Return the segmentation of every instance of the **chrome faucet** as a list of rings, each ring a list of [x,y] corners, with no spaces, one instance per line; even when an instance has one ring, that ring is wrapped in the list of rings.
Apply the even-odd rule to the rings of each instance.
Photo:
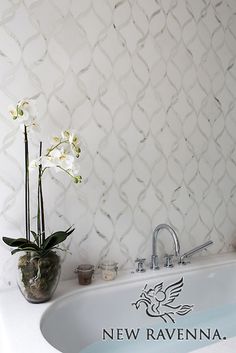
[[[176,233],[172,227],[167,224],[160,224],[154,229],[152,241],[152,248],[151,265],[151,269],[159,269],[158,258],[158,256],[156,250],[156,246],[157,238],[158,234],[161,229],[165,229],[168,230],[172,237],[174,242],[175,250],[175,255],[178,256],[179,256],[180,251],[180,247],[178,238]]]
[[[187,261],[185,260],[194,254],[202,250],[204,250],[204,249],[214,243],[212,242],[214,241],[209,240],[211,241],[208,241],[192,249],[180,256],[179,263],[180,264],[186,264],[190,261]]]

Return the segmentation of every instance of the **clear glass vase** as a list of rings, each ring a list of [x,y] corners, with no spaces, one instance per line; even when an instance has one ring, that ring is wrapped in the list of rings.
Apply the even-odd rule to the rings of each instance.
[[[26,252],[21,255],[18,260],[18,272],[17,281],[21,292],[27,301],[34,303],[41,303],[50,300],[58,284],[60,276],[61,270],[61,264],[60,257],[55,251],[50,251],[44,256],[40,256],[33,252]]]

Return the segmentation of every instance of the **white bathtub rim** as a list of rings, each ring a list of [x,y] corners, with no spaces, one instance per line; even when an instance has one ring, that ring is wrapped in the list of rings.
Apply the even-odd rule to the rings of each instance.
[[[223,266],[227,266],[236,263],[236,252],[224,254],[217,255],[213,255],[206,257],[200,257],[192,260],[191,264],[184,265],[180,265],[176,264],[174,268],[162,268],[159,270],[154,270],[148,269],[143,273],[136,273],[135,270],[129,270],[121,271],[119,276],[115,280],[111,281],[105,281],[100,278],[100,275],[96,275],[96,282],[88,286],[78,286],[62,296],[51,301],[50,306],[44,311],[50,310],[52,306],[56,305],[65,299],[67,299],[72,296],[76,295],[76,293],[82,293],[104,288],[110,288],[118,285],[142,282],[146,280],[156,279],[161,280],[162,277],[168,278],[174,275],[183,275],[190,272],[195,272],[200,270],[204,270],[210,268],[217,268]]]

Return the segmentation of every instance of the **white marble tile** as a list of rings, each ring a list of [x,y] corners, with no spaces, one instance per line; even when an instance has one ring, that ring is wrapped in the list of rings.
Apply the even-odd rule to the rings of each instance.
[[[151,256],[151,232],[157,223],[168,222],[177,230],[183,252],[211,237],[215,242],[210,252],[229,251],[236,225],[235,217],[236,207],[235,191],[236,187],[236,119],[235,97],[236,85],[235,61],[236,51],[236,27],[235,4],[234,0],[216,1],[175,0],[158,1],[58,0],[48,1],[20,0],[12,2],[5,0],[0,3],[0,101],[0,164],[5,167],[0,169],[0,226],[2,235],[17,236],[23,234],[24,226],[23,201],[23,141],[14,124],[7,115],[7,106],[24,97],[36,96],[39,103],[44,139],[64,128],[72,128],[78,131],[82,142],[81,173],[84,178],[84,184],[77,187],[58,175],[48,176],[45,188],[47,223],[49,230],[74,224],[76,228],[72,241],[67,243],[72,254],[67,254],[64,262],[63,279],[73,276],[71,269],[83,260],[96,264],[105,256],[113,257],[122,266],[131,266],[136,256]],[[0,289],[13,283],[13,263],[6,247],[0,243]],[[166,240],[163,235],[158,251],[163,253]]]

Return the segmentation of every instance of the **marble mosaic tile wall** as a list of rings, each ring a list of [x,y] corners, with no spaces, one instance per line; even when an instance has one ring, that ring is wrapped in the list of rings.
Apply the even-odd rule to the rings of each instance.
[[[82,142],[81,171],[84,182],[78,188],[61,174],[50,174],[44,181],[44,186],[48,231],[62,229],[73,223],[77,229],[66,245],[71,254],[66,254],[63,269],[63,279],[73,276],[73,268],[80,262],[88,261],[97,264],[106,257],[116,260],[123,266],[130,267],[137,256],[149,257],[151,253],[151,235],[155,225],[164,222],[171,224],[179,234],[182,252],[211,238],[215,245],[208,251],[215,253],[230,250],[236,227],[236,113],[235,101],[236,89],[236,0],[25,0],[0,0],[0,227],[2,235],[18,236],[24,233],[23,192],[23,143],[22,134],[8,116],[8,106],[23,97],[34,97],[38,103],[44,143],[50,135],[70,127],[78,131]],[[0,289],[13,284],[14,272],[14,259],[2,242],[0,248]],[[158,245],[161,254],[170,246],[170,238],[164,234]],[[36,138],[32,138],[32,155],[36,150]],[[32,202],[32,216],[36,206]]]

